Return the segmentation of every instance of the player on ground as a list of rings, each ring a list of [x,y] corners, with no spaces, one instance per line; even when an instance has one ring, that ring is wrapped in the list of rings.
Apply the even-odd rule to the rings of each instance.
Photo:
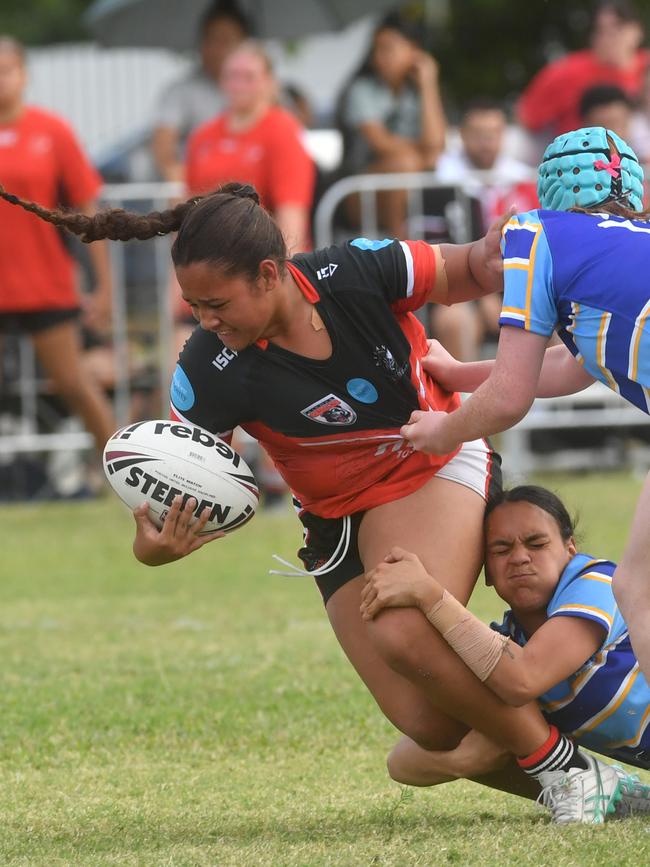
[[[91,219],[46,211],[30,204],[41,216],[78,232],[86,241],[100,236],[123,240],[178,231],[172,254],[181,290],[200,323],[181,355],[171,388],[173,415],[225,437],[239,424],[264,445],[299,501],[299,513],[307,534],[300,555],[307,569],[292,568],[292,574],[314,575],[323,596],[331,623],[342,648],[388,718],[425,749],[454,748],[468,729],[476,727],[521,759],[534,777],[551,768],[575,768],[573,797],[585,806],[583,820],[597,822],[618,795],[619,780],[612,768],[590,761],[550,730],[535,704],[520,708],[508,707],[476,678],[438,636],[420,612],[406,609],[387,612],[367,625],[359,616],[363,574],[381,562],[395,544],[414,550],[456,598],[466,603],[482,563],[482,523],[486,496],[499,484],[498,459],[482,439],[435,458],[404,447],[399,431],[414,409],[432,406],[448,412],[459,405],[458,395],[446,393],[421,372],[420,359],[427,349],[424,331],[411,312],[425,302],[450,303],[493,290],[502,283],[498,225],[481,241],[462,246],[362,239],[288,259],[283,234],[249,187],[231,184],[214,194],[191,200],[163,213],[144,216],[110,210]],[[186,528],[193,505],[176,503],[161,533],[154,528],[144,509],[136,510],[135,556],[152,566],[171,561],[197,547],[193,530]],[[521,791],[524,775],[507,775],[490,782]],[[528,780],[527,794],[540,791]]]
[[[502,327],[496,360],[459,366],[435,345],[427,368],[444,387],[476,392],[454,413],[416,413],[402,432],[415,447],[433,453],[446,453],[462,442],[502,431],[517,423],[527,412],[535,398],[575,393],[598,379],[645,412],[650,412],[650,289],[647,282],[650,265],[650,211],[643,211],[643,171],[632,149],[611,131],[599,127],[578,130],[558,137],[547,149],[539,170],[538,195],[543,208],[564,211],[574,208],[584,213],[564,213],[538,209],[512,218],[505,226],[503,245],[505,294],[500,322]],[[637,659],[647,677],[650,673],[650,475],[642,491],[627,545],[613,580],[614,593],[628,626]],[[552,332],[556,330],[565,345],[544,350]]]
[[[563,503],[551,491],[535,486],[522,486],[496,495],[485,508],[486,578],[512,610],[506,612],[502,625],[488,627],[450,596],[414,555],[396,548],[385,562],[369,573],[362,597],[362,616],[372,620],[385,607],[413,605],[419,608],[470,668],[504,701],[516,707],[537,698],[547,718],[558,730],[570,734],[580,745],[650,770],[650,687],[638,668],[625,623],[617,607],[611,585],[616,564],[577,551],[573,523]],[[406,737],[399,742],[388,761],[393,778],[414,785],[433,785],[461,777],[473,777],[502,766],[508,755],[477,732],[471,732],[456,750],[445,753],[426,752]],[[622,810],[650,812],[650,788],[619,771],[623,782]],[[561,794],[566,775],[561,772],[550,773],[544,802]]]

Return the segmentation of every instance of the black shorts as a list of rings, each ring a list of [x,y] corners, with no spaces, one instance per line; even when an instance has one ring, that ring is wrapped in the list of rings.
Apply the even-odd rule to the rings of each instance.
[[[304,528],[304,545],[297,553],[308,572],[313,572],[327,564],[333,567],[314,577],[326,605],[331,596],[343,585],[365,571],[358,549],[358,533],[365,511],[358,512],[344,518],[324,518],[302,510],[298,501],[293,500]],[[500,456],[492,450],[485,440],[466,443],[458,454],[438,472],[438,476],[464,485],[474,490],[486,499],[497,494],[502,486]],[[349,521],[349,540],[345,548],[346,521]],[[338,557],[334,557],[339,547]]]
[[[350,520],[350,534],[347,550],[335,567],[322,575],[315,576],[316,583],[326,605],[329,599],[342,585],[365,572],[358,550],[358,531],[365,511],[358,512],[346,518],[325,518],[299,509],[298,501],[293,500],[304,528],[304,545],[298,552],[298,556],[303,563],[307,571],[312,572],[327,563],[335,552],[345,530],[345,521]]]
[[[69,308],[0,313],[0,333],[11,334],[18,334],[22,333],[32,334],[44,331],[63,323],[79,319],[80,307]]]

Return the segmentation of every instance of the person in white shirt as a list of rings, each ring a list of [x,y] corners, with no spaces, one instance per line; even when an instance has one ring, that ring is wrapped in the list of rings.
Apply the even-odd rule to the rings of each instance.
[[[476,99],[465,108],[459,129],[459,141],[450,147],[441,155],[436,168],[436,178],[439,182],[461,187],[475,202],[475,218],[472,230],[477,238],[504,208],[515,202],[525,210],[537,206],[533,169],[507,152],[505,148],[507,125],[506,113],[498,103],[485,99]],[[500,311],[500,296],[492,295],[480,300],[450,307],[438,305],[431,311],[431,331],[453,356],[469,361],[479,358],[481,345],[486,336],[498,333],[498,319]]]

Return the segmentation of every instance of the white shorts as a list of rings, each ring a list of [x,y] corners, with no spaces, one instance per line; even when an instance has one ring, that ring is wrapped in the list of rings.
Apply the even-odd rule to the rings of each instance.
[[[501,459],[498,453],[494,452],[484,439],[464,443],[458,453],[436,474],[436,478],[443,478],[463,485],[473,490],[486,500],[502,488],[501,471]]]

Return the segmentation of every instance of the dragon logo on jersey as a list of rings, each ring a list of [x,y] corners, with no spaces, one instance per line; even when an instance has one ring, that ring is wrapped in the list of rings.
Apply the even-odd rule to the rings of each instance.
[[[408,369],[408,362],[399,366],[391,351],[387,346],[382,344],[375,347],[373,351],[373,358],[376,366],[385,369],[394,381],[401,379],[406,373]]]
[[[307,418],[323,424],[340,425],[349,425],[354,423],[357,418],[356,412],[344,401],[331,392],[330,394],[315,402],[301,410],[301,414]]]

